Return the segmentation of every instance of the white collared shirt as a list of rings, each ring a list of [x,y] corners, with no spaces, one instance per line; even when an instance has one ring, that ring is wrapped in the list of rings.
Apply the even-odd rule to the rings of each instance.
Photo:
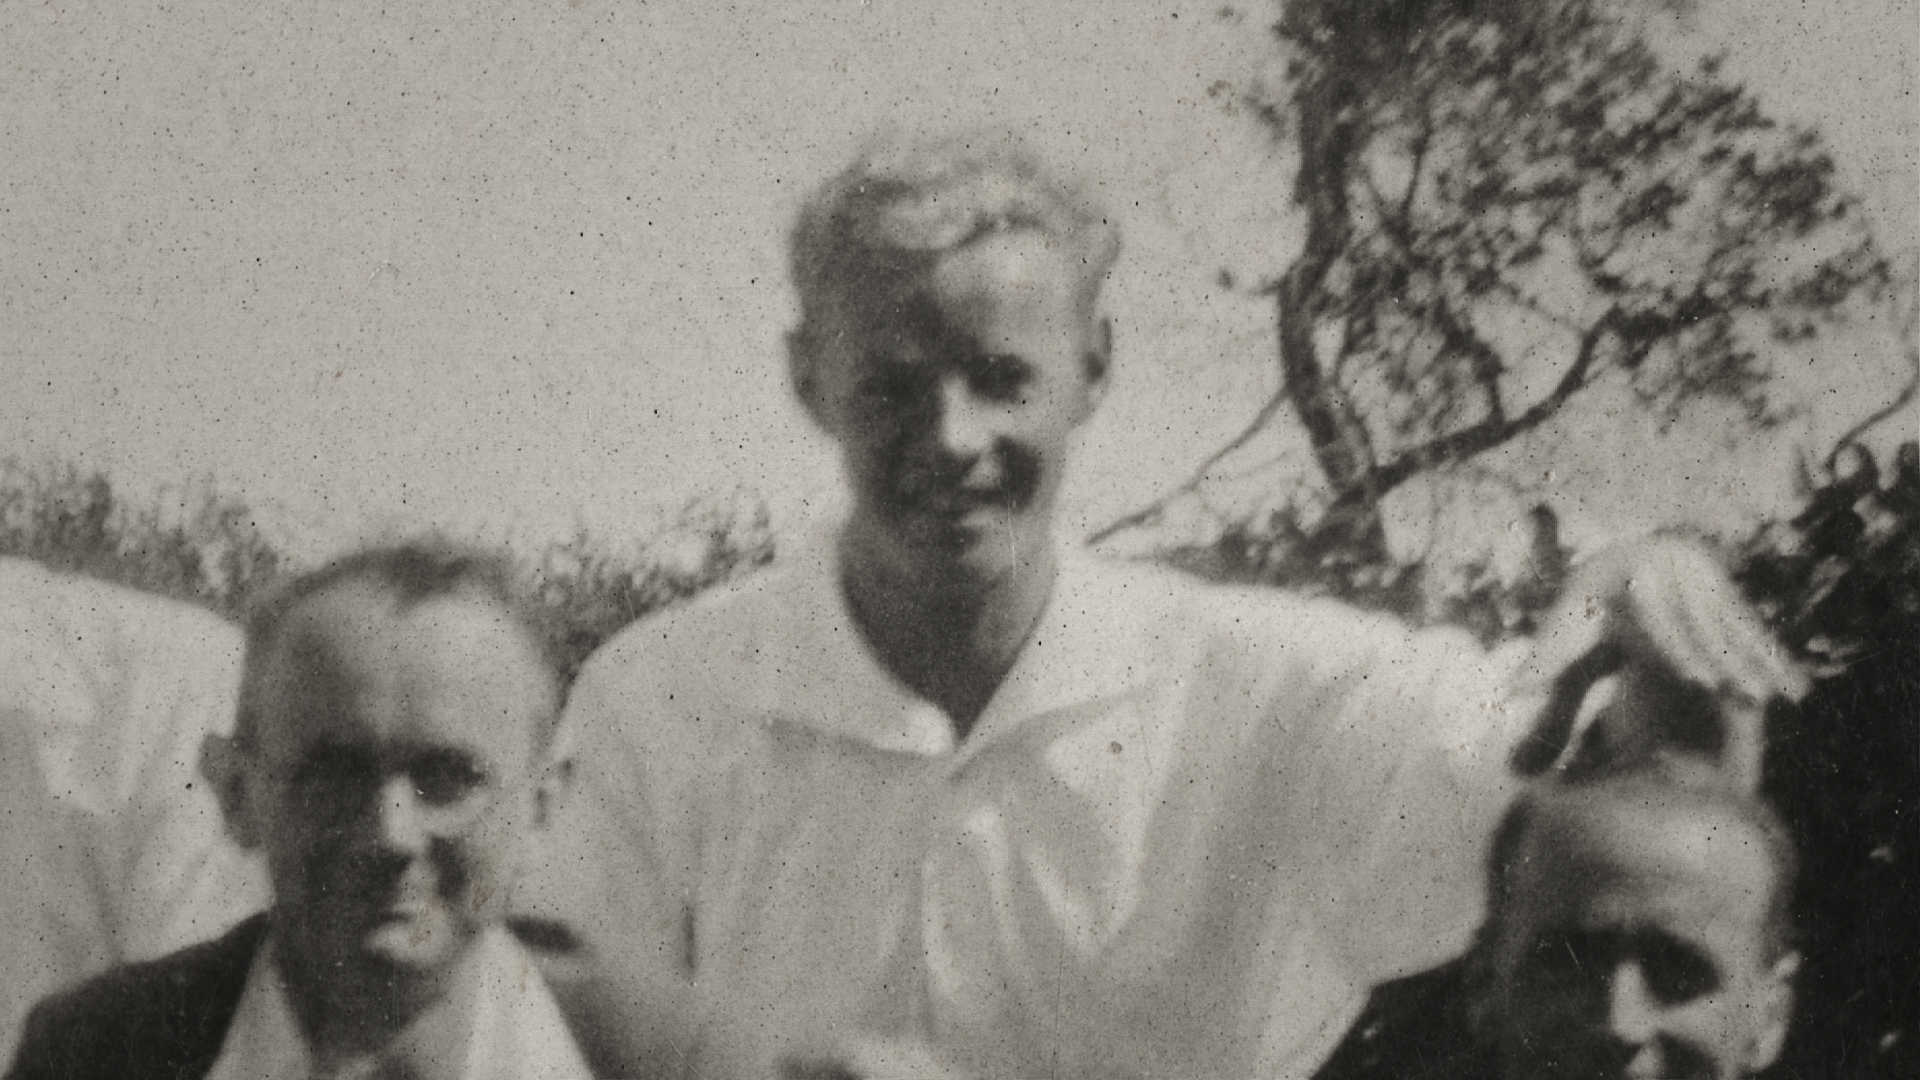
[[[767,1077],[779,1060],[889,1038],[981,1077],[1285,1077],[1309,1075],[1338,1041],[1372,985],[1458,953],[1481,915],[1484,847],[1511,791],[1505,760],[1522,718],[1503,702],[1501,672],[1464,634],[1409,631],[1396,621],[1274,591],[1210,588],[1161,570],[1109,564],[1066,550],[1048,607],[1004,682],[964,742],[941,710],[902,687],[874,659],[845,609],[830,546],[818,543],[773,572],[626,630],[586,666],[567,708],[580,786],[556,830],[546,880],[553,903],[598,941],[652,962],[662,994],[685,993],[699,1018],[660,1035],[673,1048],[695,1047],[708,1076]]]
[[[419,1080],[589,1080],[589,1071],[538,970],[509,934],[496,926],[483,932],[466,958],[452,995],[423,1014],[382,1054],[323,1075],[317,1071],[308,1044],[292,1014],[270,935],[255,955],[231,1023],[207,1080],[323,1080],[403,1076]]]
[[[208,732],[232,730],[242,654],[241,632],[216,616],[180,602],[49,569],[25,560],[0,557],[0,868],[0,954],[7,978],[0,980],[0,1061],[11,1059],[21,1019],[38,998],[118,963],[151,959],[217,935],[266,904],[264,867],[226,841],[215,801],[197,769],[201,740]]]

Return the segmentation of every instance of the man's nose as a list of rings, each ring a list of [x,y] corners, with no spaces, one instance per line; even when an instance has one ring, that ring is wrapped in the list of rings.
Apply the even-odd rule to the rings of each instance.
[[[1637,962],[1627,961],[1616,967],[1609,984],[1607,1022],[1610,1033],[1622,1042],[1634,1046],[1641,1046],[1652,1040],[1658,1030],[1659,1004],[1652,995],[1641,967]]]
[[[429,836],[418,792],[409,777],[397,776],[384,781],[379,793],[378,808],[380,839],[384,847],[393,851],[411,854],[424,850]]]
[[[970,460],[986,454],[995,440],[994,418],[996,410],[990,403],[980,401],[965,379],[958,376],[947,376],[942,379],[939,386],[937,428],[941,448],[955,458]]]

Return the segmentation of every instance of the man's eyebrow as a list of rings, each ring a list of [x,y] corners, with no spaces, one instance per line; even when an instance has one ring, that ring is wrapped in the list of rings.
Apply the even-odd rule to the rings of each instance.
[[[439,745],[429,745],[413,748],[404,748],[398,755],[400,764],[406,767],[428,764],[438,765],[457,764],[478,770],[481,766],[481,758],[472,751],[458,747]]]
[[[323,740],[308,744],[289,764],[289,768],[304,771],[320,768],[333,768],[343,766],[365,766],[377,761],[377,756],[366,747],[351,743],[329,740]]]
[[[311,757],[324,756],[370,756],[370,751],[365,747],[352,742],[323,738],[309,743],[301,756]]]

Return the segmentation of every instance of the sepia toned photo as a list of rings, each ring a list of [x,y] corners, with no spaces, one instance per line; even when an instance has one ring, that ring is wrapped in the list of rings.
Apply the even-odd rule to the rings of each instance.
[[[7,1078],[934,1080],[1516,1080],[1902,1078],[1920,1074],[1920,22],[1914,0],[1236,0],[1196,5],[1135,0],[422,0],[414,5],[124,1],[0,5],[0,555],[0,1066]]]

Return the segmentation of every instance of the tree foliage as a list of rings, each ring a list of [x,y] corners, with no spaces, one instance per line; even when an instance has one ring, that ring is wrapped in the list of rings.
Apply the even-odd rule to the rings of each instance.
[[[1920,931],[1913,914],[1920,891],[1920,443],[1905,442],[1886,467],[1860,446],[1844,445],[1795,517],[1763,529],[1747,544],[1741,579],[1749,595],[1770,617],[1783,639],[1821,675],[1812,694],[1798,709],[1780,715],[1770,731],[1767,789],[1795,834],[1802,864],[1795,901],[1803,967],[1796,981],[1799,1000],[1781,1075],[1907,1077],[1920,1068]]]
[[[82,471],[69,463],[48,463],[35,468],[10,459],[0,463],[0,554],[24,557],[67,572],[95,577],[206,607],[228,618],[238,618],[252,599],[281,576],[285,560],[244,503],[205,488],[189,492],[169,508],[162,499],[140,504],[122,498],[106,474]]]
[[[1417,474],[1462,462],[1543,425],[1600,378],[1623,373],[1648,408],[1672,410],[1703,396],[1738,403],[1756,425],[1776,421],[1787,406],[1771,392],[1775,365],[1818,356],[1823,332],[1845,317],[1851,300],[1882,294],[1890,275],[1816,134],[1774,122],[1710,60],[1693,73],[1670,71],[1633,22],[1598,0],[1289,0],[1272,32],[1285,77],[1237,88],[1232,96],[1276,139],[1293,140],[1300,160],[1291,195],[1305,220],[1303,248],[1276,280],[1247,283],[1275,304],[1278,389],[1245,432],[1208,466],[1268,426],[1292,420],[1305,432],[1325,485],[1317,498],[1259,519],[1225,522],[1224,546],[1285,548],[1259,556],[1269,567],[1332,558],[1377,563],[1385,557],[1378,502]],[[1105,531],[1151,524],[1170,498]]]
[[[233,620],[241,619],[254,601],[305,567],[282,552],[245,502],[201,485],[178,499],[127,499],[106,475],[59,462],[33,467],[0,461],[0,555],[25,557],[67,572],[83,574],[202,606]],[[633,620],[770,562],[774,537],[763,503],[738,492],[731,497],[694,499],[652,533],[620,543],[582,531],[563,541],[505,547],[543,611],[545,628],[554,635],[569,679],[598,645]]]

